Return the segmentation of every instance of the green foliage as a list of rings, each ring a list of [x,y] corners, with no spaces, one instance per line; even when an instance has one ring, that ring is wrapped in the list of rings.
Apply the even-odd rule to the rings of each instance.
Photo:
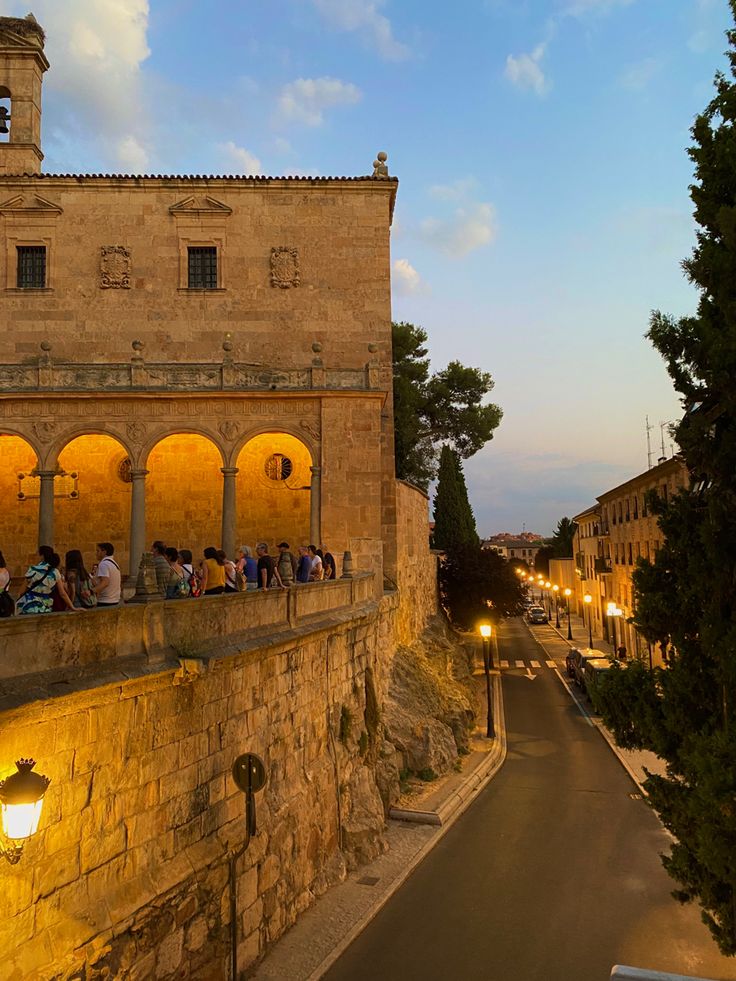
[[[551,559],[555,557],[555,551],[553,546],[549,545],[545,545],[537,551],[534,561],[534,567],[535,573],[544,575],[545,577],[549,577],[549,564]]]
[[[367,753],[369,748],[369,737],[367,732],[363,730],[360,735],[358,743],[358,747],[360,755],[364,757]]]
[[[431,782],[437,779],[438,774],[430,767],[426,767],[421,770],[417,773],[417,777],[422,781],[427,782]]]
[[[396,475],[425,489],[436,474],[438,447],[441,443],[450,443],[464,460],[469,458],[491,439],[502,418],[502,410],[494,404],[483,405],[483,400],[494,387],[490,374],[453,361],[443,370],[431,375],[425,330],[407,322],[393,323],[393,383]]]
[[[559,520],[552,538],[552,546],[555,558],[565,558],[572,557],[574,552],[574,540],[577,529],[577,524],[568,517],[564,517]]]
[[[470,505],[465,481],[459,456],[456,451],[445,445],[441,449],[438,481],[433,508],[435,524],[433,542],[435,548],[449,550],[470,545],[478,546],[479,542],[473,513]]]
[[[700,294],[697,315],[676,319],[655,311],[647,334],[663,358],[686,409],[674,432],[694,484],[668,501],[650,499],[649,506],[658,517],[665,543],[652,563],[640,561],[634,573],[637,627],[651,643],[660,645],[668,665],[651,673],[636,664],[605,679],[599,691],[600,711],[622,745],[653,750],[667,761],[666,776],[649,776],[645,785],[652,803],[676,842],[663,863],[679,887],[674,895],[683,902],[696,901],[722,953],[736,955],[736,565],[736,232],[736,30],[729,31],[731,77],[716,76],[716,96],[693,124],[691,156],[696,170],[691,193],[699,226],[696,248],[683,267]],[[736,0],[731,0],[732,13],[736,18]]]
[[[523,610],[523,591],[519,578],[509,563],[494,551],[482,549],[476,545],[467,545],[449,551],[441,563],[439,572],[440,592],[443,605],[453,623],[462,629],[475,630],[479,621],[519,615]]]

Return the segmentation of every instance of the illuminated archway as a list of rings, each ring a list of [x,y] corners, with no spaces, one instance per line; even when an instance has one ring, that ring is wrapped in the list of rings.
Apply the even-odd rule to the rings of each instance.
[[[312,457],[305,444],[292,435],[284,433],[267,433],[254,436],[240,450],[235,465],[238,469],[236,480],[237,505],[236,544],[253,544],[258,541],[266,541],[272,549],[282,540],[288,541],[296,555],[298,544],[308,544],[310,531],[310,493]]]
[[[37,455],[32,446],[21,437],[0,432],[0,496],[3,506],[0,510],[0,547],[12,576],[22,576],[37,555],[39,502],[38,479],[31,475],[37,465]]]
[[[131,488],[130,475],[130,463],[126,448],[114,437],[102,434],[86,434],[75,437],[58,454],[57,469],[62,474],[54,480],[54,547],[63,559],[67,550],[80,549],[89,569],[95,562],[95,546],[97,542],[108,541],[114,544],[116,561],[125,572],[128,562]]]
[[[146,548],[157,538],[176,548],[187,548],[191,550],[196,564],[202,557],[203,549],[208,546],[220,547],[222,534],[223,460],[219,448],[207,437],[192,433],[178,433],[163,438],[150,451],[145,467],[148,471],[146,482]]]

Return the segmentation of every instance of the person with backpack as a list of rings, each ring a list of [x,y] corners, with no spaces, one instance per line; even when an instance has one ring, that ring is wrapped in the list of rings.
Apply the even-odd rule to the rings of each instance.
[[[75,608],[80,609],[90,609],[96,607],[97,600],[91,575],[86,570],[81,551],[77,549],[66,551],[65,560],[65,585],[70,598]]]
[[[241,574],[245,581],[245,587],[248,591],[258,589],[258,583],[257,561],[253,556],[251,547],[246,545],[242,545],[239,550],[240,554],[237,564],[237,569]]]
[[[173,547],[167,547],[165,550],[165,556],[170,567],[169,577],[166,583],[165,599],[171,599],[188,598],[190,594],[189,578],[185,570],[179,561],[179,553],[177,549]]]
[[[122,592],[121,587],[121,575],[119,566],[113,557],[114,553],[114,546],[109,542],[97,543],[96,554],[98,561],[94,591],[97,597],[97,608],[116,606],[120,604]]]
[[[191,550],[182,548],[179,552],[179,563],[186,577],[189,588],[189,595],[194,598],[200,597],[202,590],[202,580],[193,566],[193,558]]]
[[[59,568],[60,559],[51,546],[39,546],[39,561],[28,569],[25,576],[26,584],[17,602],[17,611],[20,615],[51,613],[53,606],[53,594],[55,586],[65,607],[73,612],[75,609],[66,591]]]

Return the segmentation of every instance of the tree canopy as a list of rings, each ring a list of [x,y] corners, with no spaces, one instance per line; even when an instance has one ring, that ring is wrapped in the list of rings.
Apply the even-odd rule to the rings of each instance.
[[[469,501],[467,489],[458,453],[446,444],[441,451],[437,487],[434,500],[433,511],[435,522],[433,537],[434,547],[445,550],[451,550],[459,547],[480,545],[474,517]]]
[[[425,489],[436,474],[439,449],[442,444],[449,444],[463,460],[469,458],[491,439],[502,418],[502,411],[496,404],[482,404],[494,384],[490,374],[479,369],[467,367],[454,360],[444,369],[431,375],[426,331],[410,323],[400,322],[392,324],[393,340],[393,380],[396,475]]]
[[[716,75],[714,98],[694,122],[690,155],[696,169],[691,194],[698,226],[696,247],[682,266],[700,295],[696,315],[677,319],[657,311],[652,316],[648,336],[662,356],[686,410],[675,431],[693,485],[666,501],[650,499],[651,510],[658,515],[665,543],[652,564],[640,560],[634,575],[637,628],[664,652],[666,666],[651,672],[634,663],[625,671],[614,671],[601,688],[599,707],[621,745],[654,750],[667,762],[666,776],[649,776],[645,784],[651,801],[675,841],[663,863],[679,886],[674,895],[682,901],[698,901],[705,921],[723,954],[736,955],[736,592],[736,267],[736,30],[730,30],[730,76]],[[731,0],[732,15],[736,18],[736,0]]]

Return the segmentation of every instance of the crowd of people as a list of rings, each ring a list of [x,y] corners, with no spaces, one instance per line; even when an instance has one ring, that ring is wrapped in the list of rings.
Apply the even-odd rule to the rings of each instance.
[[[164,599],[182,599],[260,589],[286,589],[296,584],[335,579],[337,575],[335,559],[329,550],[312,545],[299,546],[297,555],[293,553],[288,542],[279,542],[277,555],[270,555],[267,543],[259,542],[254,549],[246,545],[241,546],[235,559],[229,558],[225,551],[211,546],[204,549],[202,559],[195,565],[191,550],[167,546],[162,540],[155,540],[151,548],[158,590]],[[66,552],[64,563],[51,546],[40,546],[37,560],[26,572],[24,585],[16,599],[10,594],[11,576],[0,551],[0,617],[118,606],[123,600],[123,583],[120,569],[114,557],[114,545],[107,541],[96,545],[96,562],[88,572],[81,550],[75,549]]]

